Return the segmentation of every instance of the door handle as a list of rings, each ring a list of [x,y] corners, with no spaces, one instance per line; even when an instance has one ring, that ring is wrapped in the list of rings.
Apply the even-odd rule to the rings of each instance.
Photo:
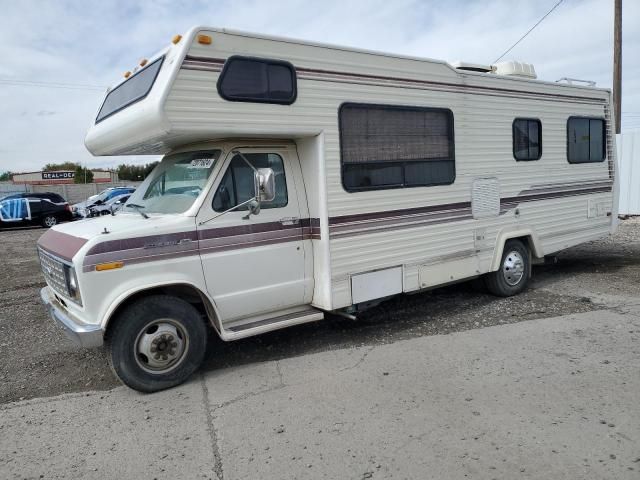
[[[289,225],[296,225],[300,223],[300,219],[297,217],[286,217],[280,219],[280,223],[284,226]]]

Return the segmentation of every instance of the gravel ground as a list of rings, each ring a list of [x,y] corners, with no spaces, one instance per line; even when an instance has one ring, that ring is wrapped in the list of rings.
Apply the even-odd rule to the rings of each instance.
[[[336,319],[301,326],[226,344],[215,338],[210,341],[210,351],[203,369],[208,370],[253,362],[286,358],[352,346],[377,345],[425,335],[435,335],[495,325],[590,311],[602,308],[592,300],[593,294],[640,295],[640,219],[623,221],[617,234],[609,238],[583,245],[560,253],[557,264],[535,267],[531,289],[513,298],[497,298],[477,290],[467,283],[419,294],[397,297],[362,315],[357,322]],[[103,349],[87,350],[75,348],[51,322],[40,303],[39,290],[44,285],[35,250],[36,240],[44,232],[41,228],[0,232],[3,247],[0,258],[4,268],[0,286],[0,403],[72,392],[109,389],[119,384],[110,370]]]

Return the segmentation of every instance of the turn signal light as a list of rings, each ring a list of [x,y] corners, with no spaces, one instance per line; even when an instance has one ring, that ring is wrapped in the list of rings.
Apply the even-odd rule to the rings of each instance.
[[[197,36],[197,39],[198,43],[205,45],[208,45],[212,43],[212,39],[211,36],[207,35],[203,35],[201,34]]]
[[[127,78],[131,76],[131,72],[130,71],[126,71],[123,76],[125,77],[123,78]]]
[[[142,68],[143,67],[148,63],[148,60],[144,58],[140,60],[139,64]]]
[[[178,34],[173,37],[171,41],[172,41],[173,44],[175,44],[179,43],[182,37],[182,36]]]
[[[103,271],[122,268],[124,266],[124,262],[120,261],[116,261],[118,262],[112,262],[97,264],[95,268],[97,272],[98,271]]]

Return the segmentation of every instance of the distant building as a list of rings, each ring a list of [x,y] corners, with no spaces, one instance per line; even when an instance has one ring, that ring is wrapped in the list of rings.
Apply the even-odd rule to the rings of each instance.
[[[40,185],[69,184],[75,183],[75,171],[37,171],[39,172],[19,173],[12,175],[12,182],[15,184]],[[118,182],[118,176],[117,172],[99,169],[91,170],[93,174],[93,181],[89,183],[101,183]]]

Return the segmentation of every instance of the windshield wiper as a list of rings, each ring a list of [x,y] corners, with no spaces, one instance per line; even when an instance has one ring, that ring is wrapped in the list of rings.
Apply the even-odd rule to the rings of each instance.
[[[145,208],[144,206],[132,203],[130,203],[125,206],[133,208],[144,218],[148,220],[149,216],[141,210]]]

